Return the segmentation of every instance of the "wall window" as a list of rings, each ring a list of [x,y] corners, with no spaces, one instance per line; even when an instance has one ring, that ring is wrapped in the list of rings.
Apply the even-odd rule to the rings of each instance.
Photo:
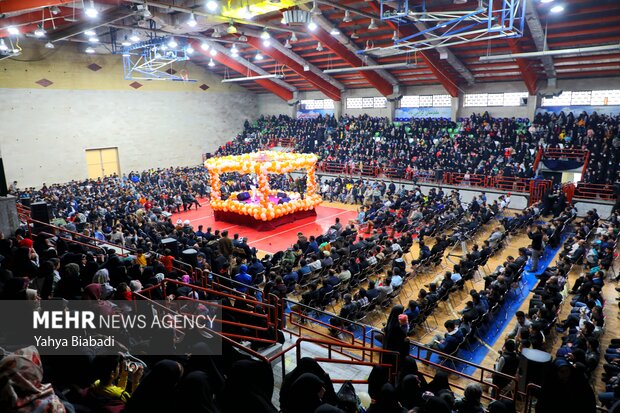
[[[570,91],[563,91],[560,95],[548,98],[543,96],[541,106],[570,106],[571,102],[572,92]]]
[[[450,95],[446,94],[444,95],[433,95],[433,107],[451,107],[452,105],[452,99]]]
[[[301,100],[300,103],[302,109],[310,110],[317,109],[334,109],[334,101],[330,99],[312,99],[310,100]]]
[[[592,106],[620,105],[620,89],[614,90],[604,90],[582,91],[564,91],[558,96],[550,98],[543,97],[542,102],[542,106]]]
[[[346,98],[346,107],[349,109],[372,109],[387,108],[387,98],[382,96],[378,97],[373,97],[351,98]]]
[[[491,94],[491,93],[487,95],[487,106],[494,106],[498,107],[504,105],[504,94],[502,93],[497,93]]]
[[[451,96],[446,94],[447,95],[407,95],[402,97],[400,101],[400,108],[419,107],[451,107]]]
[[[592,91],[591,98],[591,105],[600,105],[598,106],[607,105],[620,105],[620,90],[599,90],[597,91]]]
[[[488,94],[484,93],[480,94],[464,94],[463,107],[484,107],[488,106]]]
[[[373,102],[373,107],[376,108],[386,108],[387,106],[387,98],[382,96],[383,97],[374,97]]]
[[[523,102],[522,98],[528,98],[528,92],[514,92],[512,93],[494,93],[466,94],[464,95],[463,104],[464,107],[500,107],[523,106]]]
[[[523,102],[525,102],[521,99],[527,99],[528,97],[528,93],[526,92],[515,92],[511,93],[505,93],[503,94],[504,98],[504,101],[503,106],[507,107],[514,106],[523,106]]]
[[[577,92],[571,92],[571,105],[590,105],[591,103],[591,91],[581,91]]]
[[[400,101],[400,107],[404,108],[411,107],[419,107],[420,105],[420,96],[418,95],[410,95],[408,96],[403,96],[401,100]]]

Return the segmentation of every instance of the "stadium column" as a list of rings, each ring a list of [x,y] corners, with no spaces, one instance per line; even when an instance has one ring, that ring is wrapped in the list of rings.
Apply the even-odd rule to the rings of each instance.
[[[2,155],[0,150],[0,229],[6,238],[10,237],[19,226],[19,220],[16,205],[16,197],[8,194],[6,179],[3,164]]]
[[[460,102],[463,100],[461,98],[462,94],[461,92],[458,97],[451,97],[451,119],[452,121],[456,121],[458,119],[459,113]]]
[[[340,101],[334,101],[334,113],[337,119],[341,117],[342,115],[344,103],[346,100],[347,99],[343,97]]]

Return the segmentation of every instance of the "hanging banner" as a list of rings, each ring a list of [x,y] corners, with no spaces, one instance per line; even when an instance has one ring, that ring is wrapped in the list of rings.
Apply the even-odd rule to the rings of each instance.
[[[297,119],[312,119],[316,118],[320,116],[334,116],[334,109],[297,109]]]
[[[608,106],[587,106],[557,106],[541,107],[536,109],[537,114],[541,113],[542,114],[549,113],[558,114],[561,112],[567,113],[572,112],[575,116],[583,112],[590,114],[594,112],[598,113],[600,115],[616,115],[620,114],[620,106],[616,106],[612,105]]]
[[[398,122],[407,121],[417,118],[442,118],[451,119],[452,109],[451,107],[423,107],[419,108],[399,108],[395,110],[395,115],[394,120]]]

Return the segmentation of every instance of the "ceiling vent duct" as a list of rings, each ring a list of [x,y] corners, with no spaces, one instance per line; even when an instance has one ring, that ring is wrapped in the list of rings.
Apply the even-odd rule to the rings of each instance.
[[[295,9],[297,10],[287,10],[283,12],[283,21],[286,25],[293,26],[304,26],[311,22],[311,15],[308,11]]]

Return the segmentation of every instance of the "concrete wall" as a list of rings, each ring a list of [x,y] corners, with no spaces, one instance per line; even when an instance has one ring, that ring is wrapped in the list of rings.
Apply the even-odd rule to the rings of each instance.
[[[278,115],[283,114],[291,116],[295,116],[295,106],[290,106],[283,100],[279,97],[271,93],[262,93],[256,95],[257,107],[261,109],[258,110],[259,115]]]
[[[8,182],[17,180],[20,187],[82,179],[87,176],[85,149],[105,147],[118,147],[121,173],[157,167],[195,165],[200,163],[202,153],[211,152],[242,130],[244,120],[256,118],[258,114],[256,95],[236,85],[223,85],[218,77],[191,63],[175,65],[174,70],[188,69],[189,77],[197,82],[138,81],[142,86],[135,88],[130,86],[134,81],[124,80],[121,55],[87,55],[71,44],[59,45],[53,50],[41,48],[36,44],[23,44],[24,54],[14,60],[7,59],[0,62],[0,97],[4,107],[0,114],[0,122],[3,126],[0,143]],[[43,79],[53,82],[46,87],[36,83]]]

